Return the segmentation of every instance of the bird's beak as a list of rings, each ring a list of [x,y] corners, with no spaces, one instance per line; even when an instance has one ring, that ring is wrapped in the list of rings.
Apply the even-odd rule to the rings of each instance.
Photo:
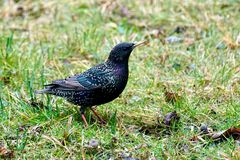
[[[148,44],[148,43],[147,39],[146,41],[139,42],[134,44],[133,47],[134,48],[139,47],[137,46],[142,46]]]

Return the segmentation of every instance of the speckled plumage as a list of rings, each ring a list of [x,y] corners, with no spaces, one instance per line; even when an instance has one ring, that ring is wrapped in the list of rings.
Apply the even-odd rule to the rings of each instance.
[[[47,89],[46,93],[66,98],[68,101],[73,103],[73,104],[81,106],[83,111],[87,107],[89,107],[106,103],[118,97],[125,87],[127,83],[128,75],[128,66],[119,66],[107,61],[107,62],[98,65],[86,71],[81,74],[69,77],[65,79],[53,81],[52,84],[47,85],[46,89]]]
[[[67,78],[53,81],[51,84],[46,85],[45,89],[37,91],[35,92],[40,94],[45,93],[63,97],[68,101],[76,105],[81,106],[82,115],[87,107],[91,107],[96,105],[100,105],[111,101],[118,97],[122,92],[127,84],[128,78],[128,60],[130,55],[132,51],[137,45],[133,43],[120,43],[113,48],[106,62],[99,64],[80,74],[75,75]]]

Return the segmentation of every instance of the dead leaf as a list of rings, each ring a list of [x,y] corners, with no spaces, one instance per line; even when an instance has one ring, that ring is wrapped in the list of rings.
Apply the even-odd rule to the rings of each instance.
[[[174,112],[167,113],[165,117],[164,118],[163,122],[166,126],[170,126],[175,122],[179,121],[180,117],[179,116],[176,112],[177,111],[172,111]]]
[[[165,91],[164,93],[166,102],[170,103],[174,103],[181,98],[178,94],[173,92]]]
[[[200,141],[205,142],[205,139],[210,139],[214,141],[215,142],[219,142],[225,140],[226,140],[231,137],[235,140],[240,140],[240,128],[238,128],[232,127],[226,130],[215,133],[209,128],[205,126],[203,127],[201,127],[201,132],[200,134],[196,136],[196,135],[191,138],[190,141]]]
[[[233,137],[234,140],[240,140],[240,128],[230,127],[232,128],[227,129],[227,130],[212,134],[209,135],[211,139],[212,138],[214,140],[218,141],[225,140],[231,137]]]
[[[14,152],[10,150],[8,150],[4,147],[0,147],[0,157],[4,159],[10,158],[8,159],[14,158]]]

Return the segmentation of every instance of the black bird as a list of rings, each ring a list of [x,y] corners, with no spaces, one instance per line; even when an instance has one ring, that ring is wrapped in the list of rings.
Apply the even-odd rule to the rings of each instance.
[[[112,49],[108,58],[105,62],[97,65],[80,74],[75,75],[64,79],[55,80],[50,84],[45,85],[45,89],[36,91],[35,94],[44,94],[42,93],[51,94],[57,96],[64,97],[68,101],[76,105],[80,106],[80,111],[84,122],[87,127],[88,125],[84,115],[84,111],[88,106],[98,118],[100,121],[105,122],[98,115],[92,107],[96,105],[100,105],[111,101],[118,97],[122,92],[127,84],[128,78],[128,63],[129,57],[134,48],[138,46],[143,45],[147,43],[147,41],[138,43],[126,43],[126,42],[118,44]]]

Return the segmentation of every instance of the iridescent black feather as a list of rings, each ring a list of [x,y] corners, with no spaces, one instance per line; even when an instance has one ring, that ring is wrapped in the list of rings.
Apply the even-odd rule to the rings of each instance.
[[[106,62],[95,66],[86,71],[82,73],[77,75],[71,76],[65,79],[61,79],[53,81],[52,83],[45,86],[45,89],[36,91],[37,94],[41,94],[43,93],[50,94],[66,98],[70,102],[76,105],[81,106],[81,111],[84,112],[85,108],[106,103],[111,101],[118,97],[122,92],[127,84],[128,78],[128,60],[130,55],[132,51],[135,47],[134,43],[120,43],[113,48]]]

